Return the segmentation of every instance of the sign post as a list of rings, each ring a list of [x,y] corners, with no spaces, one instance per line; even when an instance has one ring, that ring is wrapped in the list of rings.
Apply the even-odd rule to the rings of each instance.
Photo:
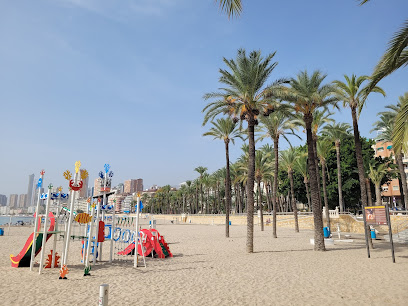
[[[364,214],[367,225],[388,225],[389,229],[389,233],[391,248],[393,263],[395,263],[394,248],[392,236],[391,223],[389,213],[388,205],[383,205],[381,206],[373,206],[365,207],[365,209]]]
[[[388,206],[386,203],[386,208],[387,218],[389,230],[389,236],[390,240],[391,248],[393,263],[395,263],[395,259],[394,248],[392,234],[391,224],[389,210]]]

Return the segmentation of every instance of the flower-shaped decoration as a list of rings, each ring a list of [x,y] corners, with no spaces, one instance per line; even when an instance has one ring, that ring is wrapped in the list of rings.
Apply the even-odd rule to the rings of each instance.
[[[110,165],[108,164],[106,164],[104,165],[105,173],[108,173],[110,168]]]
[[[99,172],[99,176],[102,180],[104,177],[104,175],[102,171]]]
[[[85,180],[88,176],[89,175],[87,170],[85,169],[81,171],[81,180]]]
[[[66,170],[63,174],[66,180],[70,181],[72,177],[72,175],[70,171],[68,170]]]
[[[109,177],[113,177],[114,174],[111,170],[109,173]]]

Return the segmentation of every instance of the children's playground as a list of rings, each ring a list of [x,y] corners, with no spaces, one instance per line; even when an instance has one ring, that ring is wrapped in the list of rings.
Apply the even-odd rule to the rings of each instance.
[[[142,203],[138,194],[135,206],[135,215],[116,215],[115,202],[109,203],[110,188],[113,175],[109,165],[105,163],[104,170],[99,173],[100,189],[97,195],[87,198],[88,208],[86,212],[78,212],[74,210],[78,192],[83,186],[83,182],[89,175],[86,170],[79,171],[81,163],[76,161],[74,177],[68,169],[63,174],[67,181],[69,192],[63,194],[61,186],[56,191],[51,182],[45,193],[38,192],[34,226],[31,233],[16,255],[10,254],[10,263],[13,268],[27,269],[27,274],[37,270],[40,275],[46,269],[52,270],[57,279],[68,280],[73,266],[76,272],[81,265],[83,277],[89,276],[96,271],[95,267],[103,263],[112,264],[116,262],[121,262],[131,268],[141,268],[147,266],[148,259],[153,258],[164,259],[173,256],[165,239],[156,228],[154,221],[142,217]],[[43,169],[36,188],[43,188],[45,172]],[[68,258],[74,249],[80,256],[80,262]],[[38,212],[46,210],[42,215]]]

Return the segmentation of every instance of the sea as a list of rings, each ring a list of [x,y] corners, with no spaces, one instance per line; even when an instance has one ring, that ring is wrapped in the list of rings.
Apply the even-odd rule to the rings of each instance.
[[[16,225],[18,222],[21,226],[22,225],[21,222],[23,222],[25,224],[29,224],[33,222],[34,220],[34,218],[30,216],[22,216],[15,215],[11,216],[11,223],[12,225]],[[10,221],[10,216],[2,215],[0,217],[0,226],[8,224]]]

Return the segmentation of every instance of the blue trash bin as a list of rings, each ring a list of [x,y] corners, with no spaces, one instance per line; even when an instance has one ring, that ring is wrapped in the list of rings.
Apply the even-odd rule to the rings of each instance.
[[[0,228],[0,236],[3,236],[4,234],[4,229],[2,228]]]
[[[375,229],[371,229],[371,237],[372,239],[376,239],[376,234]]]
[[[229,221],[229,225],[231,226],[231,221]]]
[[[323,228],[324,232],[324,238],[329,238],[330,236],[330,229],[327,227],[325,227]]]

